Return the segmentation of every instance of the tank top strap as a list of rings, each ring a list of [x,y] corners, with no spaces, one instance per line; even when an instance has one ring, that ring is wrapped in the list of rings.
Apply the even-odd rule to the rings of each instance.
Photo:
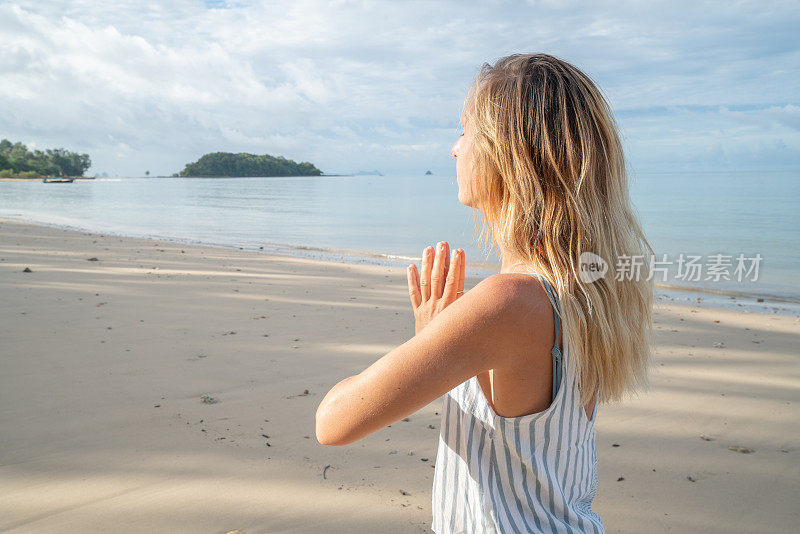
[[[538,275],[542,281],[548,294],[552,300],[554,320],[555,339],[553,349],[555,351],[560,351],[558,347],[558,339],[560,331],[560,318],[557,310],[560,310],[558,299],[554,289],[548,280],[541,275]]]
[[[555,337],[553,346],[551,352],[553,363],[553,371],[552,376],[553,380],[552,391],[552,397],[551,401],[555,400],[561,380],[561,375],[563,368],[563,357],[561,351],[558,346],[560,329],[560,321],[558,311],[558,299],[555,290],[547,279],[539,273],[534,273],[540,278],[551,300],[551,304],[553,308]]]

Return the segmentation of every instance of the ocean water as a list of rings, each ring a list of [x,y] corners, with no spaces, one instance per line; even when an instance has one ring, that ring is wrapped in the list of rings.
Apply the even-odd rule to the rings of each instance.
[[[418,262],[423,248],[442,239],[465,250],[470,275],[486,276],[500,269],[496,251],[484,250],[476,241],[476,224],[472,209],[458,203],[455,174],[441,175],[336,176],[257,178],[101,178],[64,184],[46,184],[39,181],[0,181],[0,216],[87,231],[256,250],[341,261],[386,264],[401,267]],[[704,292],[708,295],[741,296],[800,304],[800,171],[765,172],[636,174],[631,177],[631,196],[652,247],[667,272],[657,276],[657,287]],[[680,256],[697,256],[691,278],[678,277],[677,265]],[[736,259],[741,253],[745,270],[736,273]],[[715,255],[722,255],[718,267],[711,268]],[[475,211],[478,231],[481,227],[480,212]]]

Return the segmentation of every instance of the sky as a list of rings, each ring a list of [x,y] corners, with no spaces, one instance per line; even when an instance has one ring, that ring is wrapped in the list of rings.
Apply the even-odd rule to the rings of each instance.
[[[459,133],[459,116],[467,89],[481,65],[512,53],[549,53],[575,64],[595,80],[609,100],[619,124],[630,168],[635,172],[770,170],[800,169],[800,11],[797,2],[719,2],[429,1],[234,1],[105,2],[36,0],[32,2],[0,2],[0,136],[38,148],[64,148],[90,154],[94,166],[87,172],[126,176],[170,175],[205,153],[219,151],[265,153],[313,163],[327,174],[377,169],[385,173],[456,173],[451,148]]]

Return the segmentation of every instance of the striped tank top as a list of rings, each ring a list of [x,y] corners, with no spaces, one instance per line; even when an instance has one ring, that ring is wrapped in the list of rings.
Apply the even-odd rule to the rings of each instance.
[[[542,281],[553,303],[556,340],[553,348],[554,374],[553,402],[544,411],[517,417],[504,417],[496,414],[481,390],[477,377],[473,377],[444,394],[432,496],[432,530],[437,534],[472,533],[526,533],[530,532],[565,533],[604,533],[603,520],[590,508],[598,487],[596,447],[594,426],[599,398],[595,400],[591,421],[581,404],[576,375],[565,335],[563,341],[563,355],[558,346],[559,328],[558,299],[551,285],[543,276],[536,274]]]

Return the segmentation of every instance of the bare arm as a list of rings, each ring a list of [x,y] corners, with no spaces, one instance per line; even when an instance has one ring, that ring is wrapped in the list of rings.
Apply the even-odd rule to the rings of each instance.
[[[375,362],[359,374],[341,381],[329,391],[318,407],[316,415],[316,434],[319,442],[328,445],[348,445],[412,414],[466,380],[484,371],[497,367],[508,346],[512,342],[517,321],[508,318],[520,312],[514,284],[495,275],[486,279],[442,310],[416,335]]]

